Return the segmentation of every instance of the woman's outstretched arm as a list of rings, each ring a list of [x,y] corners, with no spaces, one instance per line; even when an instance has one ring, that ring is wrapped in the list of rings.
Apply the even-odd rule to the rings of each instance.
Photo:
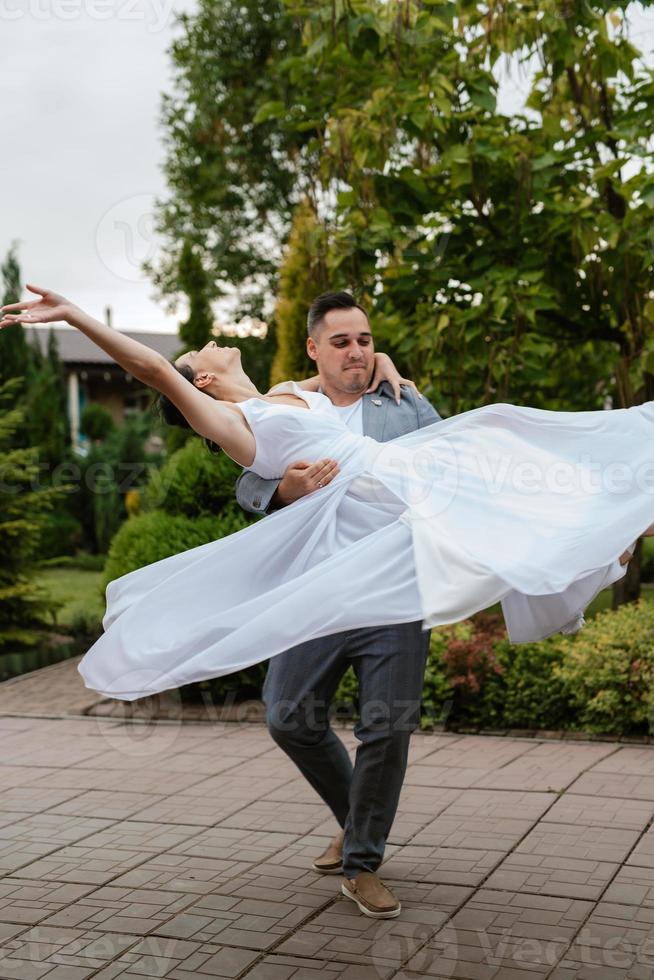
[[[219,445],[240,465],[250,466],[254,459],[256,446],[254,438],[241,413],[223,403],[209,397],[186,379],[158,352],[93,318],[62,296],[51,291],[27,284],[28,289],[39,296],[37,300],[6,305],[0,308],[0,328],[19,322],[30,324],[64,321],[77,328],[135,378],[170,398],[196,432]]]

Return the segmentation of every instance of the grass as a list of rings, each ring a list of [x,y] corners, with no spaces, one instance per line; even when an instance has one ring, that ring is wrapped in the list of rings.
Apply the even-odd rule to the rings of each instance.
[[[64,604],[56,613],[56,626],[71,626],[77,618],[83,616],[86,620],[93,618],[100,622],[104,614],[105,604],[101,588],[102,572],[71,567],[42,569],[36,576],[36,581],[56,601],[62,600]]]

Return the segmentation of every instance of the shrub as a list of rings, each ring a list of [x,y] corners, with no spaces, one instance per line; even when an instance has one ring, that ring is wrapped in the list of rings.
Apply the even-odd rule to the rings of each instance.
[[[40,558],[47,559],[67,555],[71,555],[81,546],[83,535],[82,525],[73,515],[64,510],[57,510],[47,515],[44,519],[40,532],[39,554]]]
[[[150,481],[144,491],[143,502],[146,510],[158,509],[170,514],[186,517],[244,515],[235,498],[235,482],[242,469],[223,453],[211,454],[201,439],[192,437],[168,459],[160,470],[152,474]]]
[[[559,729],[570,727],[575,721],[575,708],[571,701],[567,687],[562,678],[556,674],[555,667],[563,662],[570,640],[564,636],[558,635],[536,643],[512,645],[508,640],[500,641],[495,647],[495,655],[502,668],[502,674],[489,679],[483,693],[482,724],[487,727],[503,727],[529,729]]]
[[[212,541],[239,530],[248,523],[244,518],[220,517],[207,517],[191,519],[184,516],[174,516],[158,510],[133,517],[125,522],[112,540],[104,571],[104,584],[131,571],[170,556]]]
[[[81,413],[80,426],[81,432],[91,440],[104,440],[115,428],[115,423],[111,413],[105,406],[92,402],[86,405]]]
[[[553,667],[554,674],[565,684],[568,695],[577,712],[577,726],[589,732],[614,734],[649,733],[652,708],[652,683],[654,679],[654,607],[641,600],[597,615],[580,633],[561,643],[564,648],[561,663]]]

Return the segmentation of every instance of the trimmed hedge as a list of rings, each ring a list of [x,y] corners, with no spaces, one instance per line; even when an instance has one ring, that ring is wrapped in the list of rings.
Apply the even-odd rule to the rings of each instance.
[[[131,571],[162,559],[220,538],[244,527],[248,522],[243,518],[210,517],[190,518],[183,516],[175,516],[159,511],[152,511],[129,519],[121,527],[112,541],[104,571],[104,586],[110,581]]]

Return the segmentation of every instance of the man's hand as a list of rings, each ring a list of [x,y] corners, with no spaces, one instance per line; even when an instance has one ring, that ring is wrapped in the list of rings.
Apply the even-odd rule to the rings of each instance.
[[[274,506],[280,507],[291,503],[314,491],[327,485],[340,471],[339,464],[333,459],[323,459],[313,463],[301,461],[290,464],[286,470],[271,501]]]

